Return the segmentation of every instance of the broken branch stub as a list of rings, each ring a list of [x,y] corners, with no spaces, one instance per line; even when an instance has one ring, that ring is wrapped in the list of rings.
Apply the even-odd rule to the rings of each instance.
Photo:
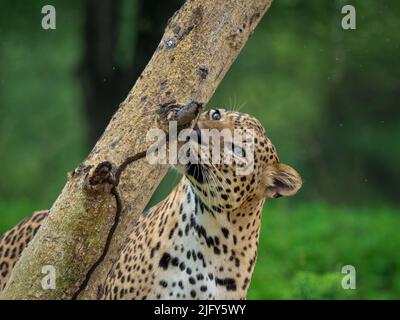
[[[16,265],[4,290],[0,295],[1,299],[95,299],[112,265],[118,257],[121,247],[137,218],[141,213],[167,170],[167,165],[150,165],[144,158],[149,143],[145,139],[148,130],[155,128],[167,131],[169,120],[177,120],[180,128],[188,127],[211,97],[222,79],[261,18],[271,4],[271,0],[188,0],[169,21],[162,39],[149,63],[87,158],[70,176],[63,190],[51,209],[49,216]],[[52,290],[43,289],[41,282],[44,276],[42,267],[51,264],[56,270],[56,288]]]

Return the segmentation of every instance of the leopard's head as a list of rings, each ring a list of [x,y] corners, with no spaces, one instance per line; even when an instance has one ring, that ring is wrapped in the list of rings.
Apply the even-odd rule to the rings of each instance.
[[[180,154],[186,154],[188,161],[181,162],[176,166],[189,180],[197,193],[205,203],[209,204],[214,211],[220,212],[226,210],[233,210],[249,202],[262,200],[266,197],[274,198],[294,195],[302,186],[301,176],[291,167],[280,162],[275,147],[267,136],[265,130],[258,120],[248,114],[220,109],[213,109],[201,114],[189,139],[185,143],[180,145]],[[194,150],[198,150],[190,158],[188,154]]]

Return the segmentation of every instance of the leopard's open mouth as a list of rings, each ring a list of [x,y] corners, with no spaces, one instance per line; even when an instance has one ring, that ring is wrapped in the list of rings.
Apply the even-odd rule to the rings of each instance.
[[[201,165],[202,164],[196,164],[189,162],[186,166],[186,174],[193,177],[196,181],[203,184],[205,179],[203,169]],[[198,125],[197,123],[196,123],[193,128],[194,131],[197,135],[197,142],[200,146],[202,143],[202,139],[201,130]]]
[[[196,123],[193,128],[194,132],[195,131],[197,135],[197,142],[198,144],[202,144],[202,141],[201,130],[198,125],[197,123]]]
[[[193,177],[196,181],[200,183],[204,183],[205,179],[203,169],[201,165],[202,164],[193,164],[189,162],[186,166],[186,174]]]

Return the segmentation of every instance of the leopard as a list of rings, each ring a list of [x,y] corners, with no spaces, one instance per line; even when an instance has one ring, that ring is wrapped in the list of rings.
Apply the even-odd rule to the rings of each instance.
[[[41,226],[43,221],[48,217],[48,210],[42,210],[33,213],[31,216],[25,218],[10,230],[4,233],[0,238],[0,293],[4,288],[11,273],[11,272],[25,249],[29,244]]]
[[[159,299],[238,300],[246,299],[256,263],[263,209],[266,200],[295,195],[302,186],[302,180],[298,172],[290,166],[279,161],[276,149],[262,124],[254,116],[236,111],[231,111],[221,108],[216,108],[202,113],[198,118],[193,129],[197,138],[189,141],[193,146],[209,149],[219,144],[224,151],[216,150],[222,154],[226,151],[225,145],[229,145],[233,161],[213,163],[210,156],[204,161],[185,161],[174,164],[173,168],[182,174],[182,178],[165,199],[144,212],[133,225],[129,235],[123,245],[118,258],[109,271],[104,282],[98,289],[97,298],[103,300],[155,300]],[[27,218],[5,234],[0,241],[0,290],[4,288],[13,267],[49,212],[41,211]],[[226,131],[232,133],[236,130],[251,130],[253,139],[243,138],[221,142],[217,140],[214,144],[205,143],[203,130]],[[251,162],[250,170],[237,170],[245,167]],[[182,148],[185,144],[179,141],[178,148]],[[246,162],[247,157],[252,159]]]

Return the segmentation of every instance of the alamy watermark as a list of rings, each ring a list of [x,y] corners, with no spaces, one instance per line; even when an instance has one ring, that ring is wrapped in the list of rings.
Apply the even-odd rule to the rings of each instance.
[[[42,7],[41,12],[44,15],[41,21],[41,25],[44,30],[55,30],[56,28],[56,10],[54,6],[52,5],[46,5]]]
[[[41,283],[41,285],[43,290],[52,290],[56,289],[56,270],[54,266],[50,265],[46,265],[42,267],[41,273],[46,275],[42,278]]]
[[[215,129],[208,129],[195,127],[195,129],[183,129],[178,132],[178,126],[176,121],[171,121],[169,124],[168,136],[162,129],[153,129],[149,130],[146,136],[146,142],[150,144],[146,154],[147,161],[151,164],[163,164],[178,165],[201,164],[207,166],[219,165],[221,164],[234,166],[236,175],[248,175],[254,171],[254,140],[255,134],[253,129],[237,129],[231,130],[226,128],[221,130]]]
[[[341,22],[341,25],[344,30],[355,30],[356,28],[356,10],[354,6],[350,5],[346,5],[342,7],[341,12],[344,15]]]
[[[342,279],[342,280],[341,284],[343,289],[347,290],[351,289],[355,290],[356,288],[356,270],[354,266],[352,265],[346,265],[342,267],[341,272],[342,274],[346,274],[345,275]]]

